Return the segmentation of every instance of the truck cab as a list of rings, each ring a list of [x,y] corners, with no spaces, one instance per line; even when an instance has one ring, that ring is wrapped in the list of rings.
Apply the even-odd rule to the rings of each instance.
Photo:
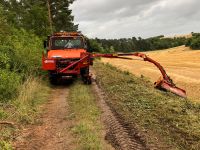
[[[46,54],[43,54],[42,65],[43,70],[45,70],[49,72],[49,78],[51,83],[54,84],[58,82],[58,80],[65,78],[69,78],[76,77],[80,74],[84,81],[89,75],[89,65],[92,64],[92,60],[89,53],[87,53],[87,43],[86,39],[81,33],[77,32],[58,32],[60,33],[55,33],[47,38],[47,41],[44,42],[44,46],[46,49]],[[87,57],[83,60],[81,60],[85,57]]]

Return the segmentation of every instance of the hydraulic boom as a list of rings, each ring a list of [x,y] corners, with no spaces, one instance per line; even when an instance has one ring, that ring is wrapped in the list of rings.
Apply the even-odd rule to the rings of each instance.
[[[156,88],[164,90],[169,91],[179,96],[186,98],[186,91],[182,89],[177,87],[173,82],[173,81],[167,74],[164,68],[159,63],[154,60],[150,58],[145,54],[141,53],[124,53],[120,54],[94,54],[93,57],[99,57],[114,58],[127,59],[131,59],[133,58],[125,57],[123,56],[134,56],[142,58],[145,61],[147,61],[155,65],[160,71],[162,75],[154,84]]]

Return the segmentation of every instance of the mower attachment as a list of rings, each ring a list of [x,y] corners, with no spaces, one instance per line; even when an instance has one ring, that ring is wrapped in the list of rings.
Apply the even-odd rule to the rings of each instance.
[[[180,88],[176,87],[174,83],[173,82],[169,83],[165,80],[160,77],[158,81],[154,83],[155,88],[162,89],[168,91],[169,91],[181,97],[186,98],[186,91]]]
[[[100,57],[113,58],[128,59],[132,60],[132,58],[124,57],[122,56],[134,56],[142,58],[145,61],[147,61],[154,64],[160,71],[162,75],[163,76],[159,78],[157,82],[154,83],[155,87],[156,88],[162,90],[170,91],[171,92],[181,97],[186,98],[186,91],[180,88],[176,87],[176,86],[173,82],[171,78],[169,77],[164,69],[159,63],[154,60],[150,58],[145,54],[141,53],[123,53],[121,54],[93,54],[93,57]]]

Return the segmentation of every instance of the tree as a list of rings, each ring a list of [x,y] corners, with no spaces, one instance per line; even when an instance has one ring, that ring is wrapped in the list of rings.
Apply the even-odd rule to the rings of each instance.
[[[114,53],[115,51],[113,46],[110,46],[109,51],[110,53]]]
[[[62,31],[60,30],[67,31],[77,31],[78,29],[78,25],[73,24],[74,18],[71,14],[72,12],[73,11],[69,10],[69,5],[73,3],[75,1],[73,0],[49,0],[50,6],[51,17],[53,25],[55,31]]]
[[[50,33],[50,29],[48,17],[48,12],[47,5],[46,1],[42,0],[25,0],[21,1],[21,7],[23,8],[22,21],[22,27],[27,30],[29,31],[33,31],[36,35],[42,36],[46,36],[45,37]]]
[[[195,50],[200,49],[200,37],[194,37],[191,42],[191,43],[190,47]]]
[[[99,52],[103,53],[104,51],[104,50],[100,43],[98,43],[96,39],[89,39],[88,42],[87,46],[88,44],[88,51],[91,52]]]
[[[47,36],[50,32],[50,30],[48,22],[48,16],[46,4],[46,1],[42,0],[0,0],[1,3],[4,11],[4,15],[5,15],[7,20],[9,24],[19,29],[22,28],[28,31],[30,31],[40,36]]]
[[[19,26],[22,23],[20,23],[22,16],[21,18],[22,10],[23,9],[21,9],[19,1],[15,0],[0,0],[0,3],[4,13],[3,14],[6,18],[9,24],[11,24],[15,26]]]
[[[30,31],[41,37],[46,36],[53,31],[62,31],[60,30],[69,31],[76,31],[78,30],[78,26],[73,23],[74,18],[71,14],[72,12],[73,11],[69,10],[69,5],[73,3],[74,0],[8,0],[0,0],[0,4],[1,3],[4,10],[5,15],[9,23],[10,24],[14,26],[16,28],[22,28],[28,31]]]
[[[2,41],[6,40],[5,39],[5,35],[8,35],[9,33],[9,27],[7,23],[6,17],[3,15],[3,10],[1,6],[0,9],[0,42],[2,45]]]

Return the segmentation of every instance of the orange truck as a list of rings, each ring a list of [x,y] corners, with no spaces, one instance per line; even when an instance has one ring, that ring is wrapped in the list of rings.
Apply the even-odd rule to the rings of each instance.
[[[77,32],[60,32],[58,33],[54,33],[53,35],[49,36],[48,37],[47,41],[44,41],[44,46],[46,49],[46,54],[43,54],[42,63],[42,69],[48,71],[49,75],[49,79],[52,84],[57,84],[59,80],[63,79],[64,78],[71,78],[76,77],[80,75],[83,79],[84,83],[89,84],[91,83],[91,77],[89,74],[89,65],[92,65],[93,60],[92,57],[87,57],[85,56],[90,56],[91,54],[87,52],[87,41],[86,39],[81,33]]]
[[[117,58],[124,59],[133,59],[125,56],[129,56],[140,57],[144,61],[150,62],[156,66],[160,70],[162,77],[155,83],[155,87],[162,90],[169,91],[173,93],[182,97],[186,97],[186,93],[184,89],[179,88],[174,84],[172,80],[167,74],[163,67],[159,63],[154,60],[150,58],[145,54],[141,53],[132,53],[100,54],[96,54],[87,52],[87,41],[85,37],[81,33],[77,32],[59,32],[47,37],[49,38],[44,42],[44,46],[46,49],[46,54],[43,54],[42,61],[42,69],[48,71],[49,75],[49,79],[52,84],[57,84],[59,80],[64,79],[72,78],[74,77],[81,76],[84,83],[87,84],[91,84],[91,76],[89,72],[89,66],[93,64],[93,59],[97,57]]]

